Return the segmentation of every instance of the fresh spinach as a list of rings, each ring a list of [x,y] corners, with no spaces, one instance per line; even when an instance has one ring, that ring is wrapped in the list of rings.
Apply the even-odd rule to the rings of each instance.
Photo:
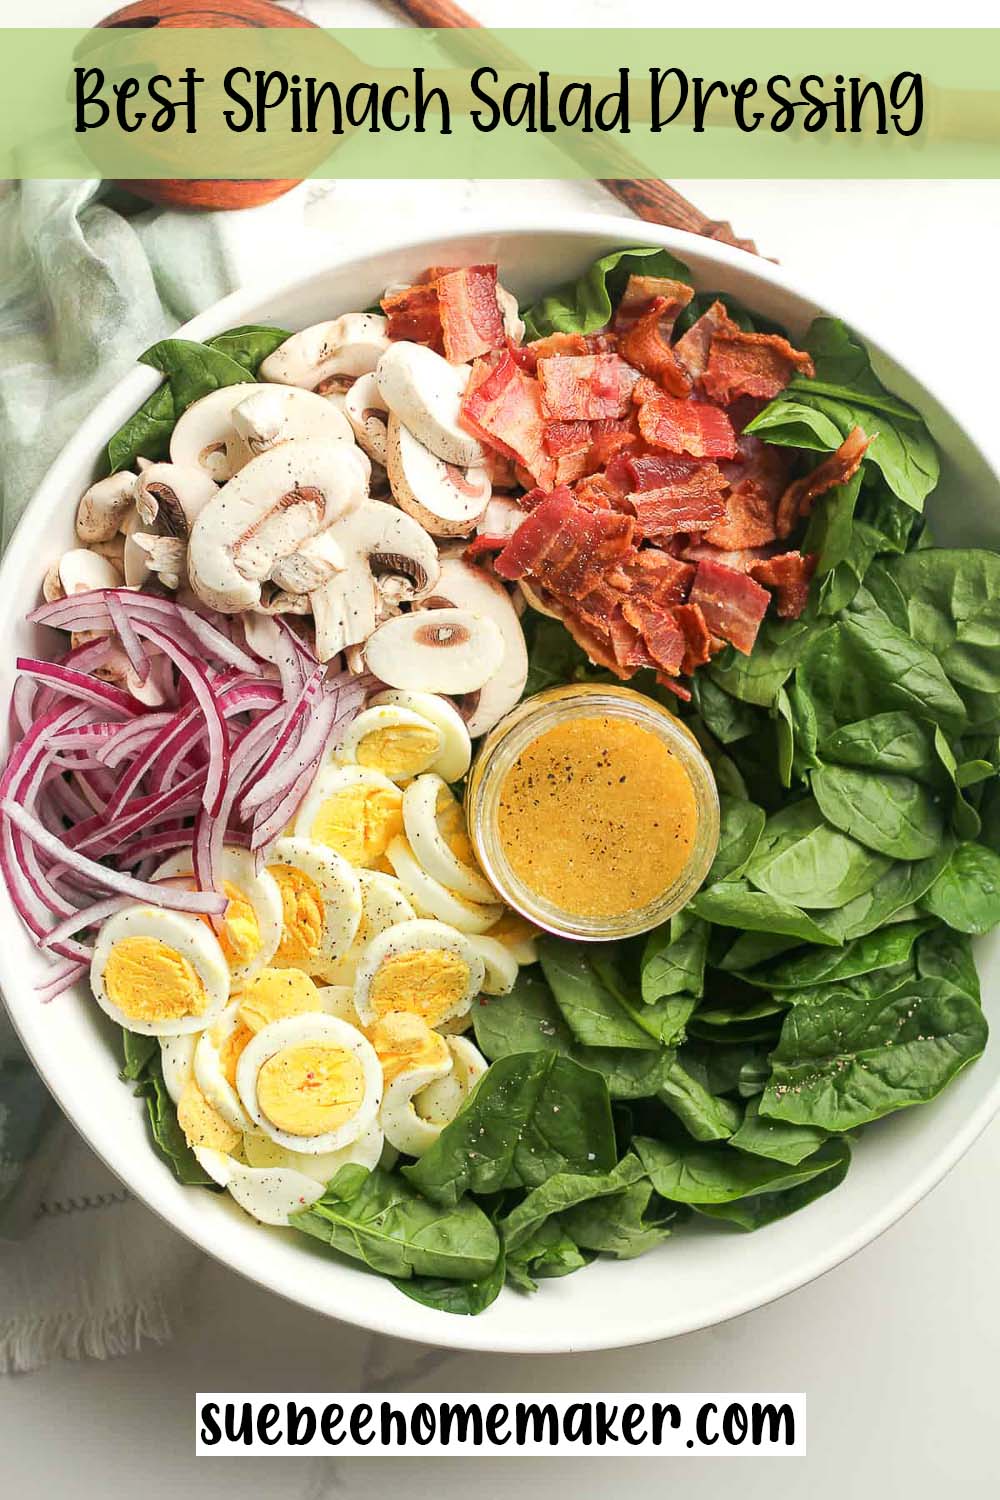
[[[629,276],[633,274],[689,282],[689,268],[667,251],[653,247],[640,247],[613,252],[600,258],[580,277],[563,285],[522,311],[527,339],[536,339],[558,332],[594,333],[605,327],[611,319],[614,305],[624,292]]]
[[[944,835],[945,822],[939,798],[917,781],[902,775],[866,771],[852,767],[830,766],[816,769],[811,775],[811,789],[822,814],[828,823],[861,845],[882,855],[917,860],[931,856],[939,846]],[[820,904],[803,896],[804,905],[811,906]],[[884,862],[878,873],[884,873]]]
[[[796,1184],[765,1189],[731,1202],[693,1205],[696,1213],[713,1219],[730,1222],[744,1231],[754,1231],[800,1210],[838,1187],[846,1176],[852,1158],[847,1140],[839,1139],[824,1145],[809,1158],[810,1165],[823,1168],[810,1178]]]
[[[836,1164],[830,1155],[820,1153],[797,1163],[784,1162],[734,1149],[729,1144],[705,1145],[637,1137],[634,1147],[658,1194],[668,1200],[698,1207],[728,1203],[765,1192],[775,1192],[796,1187],[830,1170]]]
[[[981,844],[968,842],[957,845],[940,874],[919,900],[922,908],[960,932],[982,935],[1000,922],[1000,855]]]

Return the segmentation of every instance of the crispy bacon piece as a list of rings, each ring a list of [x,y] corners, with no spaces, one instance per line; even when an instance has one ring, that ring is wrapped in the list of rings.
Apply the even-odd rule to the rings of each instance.
[[[677,559],[663,549],[649,547],[633,551],[610,576],[609,582],[625,591],[631,599],[656,608],[663,608],[682,601],[687,597],[694,574],[693,566]]]
[[[443,339],[437,287],[432,282],[416,284],[383,299],[380,304],[387,319],[387,337],[392,340],[406,340],[427,345],[437,352],[443,352]]]
[[[727,404],[745,396],[771,400],[781,392],[796,373],[814,374],[813,362],[808,354],[795,348],[781,335],[745,332],[727,318],[727,323],[714,333],[709,348],[707,364],[702,376],[702,388],[711,399]]]
[[[446,271],[437,278],[436,284],[443,349],[446,358],[453,363],[464,363],[491,350],[505,346],[506,337],[497,296],[497,265],[473,265],[457,270]]]
[[[704,542],[686,545],[678,554],[682,559],[696,564],[706,560],[716,562],[734,571],[749,573],[756,564],[767,560],[772,550],[767,547],[748,548],[741,551],[724,551]]]
[[[665,316],[664,337],[668,338],[679,312],[687,306],[694,294],[693,287],[674,279],[631,274],[614,315],[612,327],[617,334],[626,333],[648,309],[653,299],[663,299],[668,305]]]
[[[778,616],[785,618],[797,618],[803,613],[808,601],[810,583],[818,561],[817,554],[802,555],[797,550],[776,555],[765,561],[757,563],[750,569],[751,577],[774,591]]]
[[[662,393],[651,394],[649,382],[643,382],[641,391],[637,389],[636,396],[639,402],[639,425],[641,434],[649,444],[675,454],[687,454],[696,458],[735,458],[738,452],[735,434],[725,412],[706,403],[678,399]]]
[[[495,447],[529,472],[536,484],[551,489],[555,468],[553,461],[544,448],[545,421],[538,382],[524,372],[508,352],[503,354],[492,368],[483,369],[483,361],[476,361],[469,384],[461,403],[461,415],[464,426],[488,445]]]
[[[700,465],[698,460],[684,456],[661,453],[626,454],[622,460],[623,472],[630,489],[642,491],[659,489],[687,481]]]
[[[568,333],[556,332],[547,336],[511,350],[525,370],[532,374],[536,373],[539,359],[551,358],[559,356],[582,356],[591,352],[586,337],[579,333]]]
[[[777,506],[787,485],[792,460],[786,449],[764,443],[753,435],[741,434],[738,440],[740,455],[739,462],[723,466],[730,483],[725,518],[706,534],[705,541],[726,551],[740,551],[766,545],[777,537]]]
[[[690,327],[673,346],[673,351],[678,361],[693,380],[701,377],[707,366],[710,347],[716,332],[731,322],[723,302],[716,300]]]
[[[628,499],[626,491],[612,481],[608,473],[583,476],[574,486],[574,494],[578,502],[592,509],[612,509],[631,516],[634,516],[634,508]]]
[[[468,562],[477,562],[487,556],[502,550],[509,540],[509,536],[495,535],[484,533],[473,537],[466,546],[463,555]]]
[[[808,474],[788,485],[781,497],[777,512],[776,531],[779,538],[788,536],[799,519],[809,514],[816,499],[831,488],[848,482],[857,471],[872,440],[859,427],[855,427],[836,451],[830,455]]]
[[[643,535],[653,538],[665,537],[681,533],[705,532],[721,521],[727,511],[721,493],[726,487],[726,481],[716,464],[694,465],[690,474],[663,488],[635,492],[628,497],[634,507]]]
[[[678,313],[683,305],[660,295],[654,298],[646,311],[640,314],[620,341],[620,351],[626,360],[645,375],[656,381],[670,394],[680,397],[686,396],[691,390],[691,378],[677,359],[669,343],[669,332]]]
[[[529,574],[559,597],[579,600],[599,584],[632,549],[634,524],[631,518],[610,510],[590,510],[578,502],[566,487],[559,487],[535,507],[511,538],[496,560],[496,571],[509,581]]]
[[[570,453],[588,452],[591,445],[591,424],[586,421],[568,421],[558,420],[548,422],[545,427],[543,441],[546,451],[555,457]]]
[[[639,445],[641,441],[634,416],[631,412],[626,419],[601,419],[590,424],[591,436],[591,446],[588,458],[588,469],[593,472],[610,465],[616,456]]]
[[[631,392],[637,378],[636,372],[617,354],[592,354],[583,356],[560,356],[538,360],[538,373],[546,409],[552,417],[567,420],[591,420],[622,417],[629,411]]]
[[[770,594],[745,573],[738,572],[713,561],[705,560],[698,564],[688,603],[700,605],[708,629],[712,634],[730,642],[741,653],[749,655],[754,645],[759,628],[770,602]]]
[[[712,637],[699,604],[684,603],[676,606],[674,610],[674,617],[685,639],[685,650],[680,670],[685,675],[689,675],[695,671],[697,667],[706,663],[710,660],[712,653],[711,647]]]

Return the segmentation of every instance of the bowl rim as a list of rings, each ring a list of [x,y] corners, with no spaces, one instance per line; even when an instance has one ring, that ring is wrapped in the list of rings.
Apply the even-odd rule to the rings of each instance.
[[[146,1177],[131,1167],[129,1147],[119,1150],[112,1131],[100,1134],[98,1113],[88,1114],[63,1101],[50,1082],[17,1015],[22,1003],[6,1001],[7,1014],[39,1075],[75,1129],[107,1167],[155,1214],[219,1263],[289,1301],[336,1320],[380,1334],[435,1347],[500,1354],[554,1354],[634,1347],[715,1326],[764,1306],[818,1279],[877,1239],[940,1183],[1000,1110],[1000,1075],[945,1143],[881,1208],[792,1268],[783,1269],[748,1293],[734,1287],[719,1293],[715,1312],[694,1314],[649,1308],[648,1322],[640,1331],[622,1332],[602,1328],[599,1315],[571,1341],[545,1332],[541,1319],[539,1335],[506,1334],[502,1324],[441,1314],[432,1336],[413,1327],[414,1314],[428,1311],[400,1295],[398,1317],[367,1309],[348,1293],[321,1301],[302,1290],[272,1285],[254,1254],[227,1254],[210,1224],[179,1225],[161,1188],[159,1173]],[[379,238],[378,255],[402,254],[449,240],[495,240],[501,252],[504,239],[534,235],[598,238],[620,245],[652,244],[767,284],[821,310],[828,308],[824,287],[716,241],[620,215],[579,210],[554,225],[480,215],[433,233],[425,231]],[[58,453],[26,506],[0,563],[0,602],[10,594],[4,583],[35,560],[30,541],[33,516],[79,461],[78,453],[106,440],[128,411],[138,407],[162,380],[158,372],[138,366],[115,383]],[[266,303],[321,287],[330,274],[363,260],[363,251],[332,253],[295,276],[240,287],[183,324],[173,336],[198,339],[254,318],[267,318]],[[953,412],[936,388],[933,371],[895,354],[891,344],[848,315],[851,328],[920,384],[924,393],[954,422],[998,485],[1000,472],[989,456],[991,446]],[[0,990],[9,997],[24,988],[7,945],[0,943]],[[17,920],[5,888],[0,893],[2,908]]]

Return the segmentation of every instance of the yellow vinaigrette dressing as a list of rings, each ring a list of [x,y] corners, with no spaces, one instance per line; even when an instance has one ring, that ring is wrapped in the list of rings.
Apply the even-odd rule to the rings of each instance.
[[[538,925],[574,937],[609,938],[647,930],[662,921],[694,894],[710,865],[718,839],[718,802],[711,771],[684,725],[654,701],[627,689],[583,685],[546,692],[522,704],[487,737],[470,779],[467,801],[470,828],[481,864],[508,903]]]

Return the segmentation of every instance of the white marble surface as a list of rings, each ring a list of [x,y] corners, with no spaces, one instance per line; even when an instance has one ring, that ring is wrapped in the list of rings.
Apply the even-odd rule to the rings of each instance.
[[[738,1487],[751,1500],[807,1494],[820,1500],[995,1496],[998,1487],[993,1399],[1000,1356],[1000,1314],[995,1249],[1000,1233],[1000,1123],[994,1125],[940,1188],[881,1240],[819,1282],[729,1325],[636,1351],[546,1359],[440,1354],[324,1323],[207,1263],[192,1284],[188,1316],[173,1344],[108,1364],[56,1365],[33,1376],[0,1382],[0,1434],[5,1492],[17,1496],[70,1495],[92,1500],[123,1484],[152,1500],[175,1500],[179,1493],[217,1497],[377,1495],[400,1480],[414,1497],[457,1494],[471,1482],[485,1494],[515,1482],[527,1500],[565,1484],[587,1498],[617,1495],[625,1484],[641,1500],[682,1484],[684,1494],[716,1500]],[[675,1473],[670,1460],[634,1460],[624,1481],[614,1466],[522,1461],[516,1471],[437,1460],[388,1469],[385,1461],[236,1460],[209,1468],[193,1459],[195,1390],[392,1389],[465,1390],[806,1390],[809,1398],[810,1457],[796,1465],[749,1463],[739,1469],[695,1459]],[[713,182],[679,185],[710,214],[723,216],[836,302],[838,289],[893,338],[901,356],[918,368],[941,364],[940,387],[1000,459],[992,376],[977,349],[977,326],[962,305],[997,324],[993,298],[1000,190],[995,184]],[[560,209],[607,202],[598,189],[572,184],[353,184],[336,187],[312,212],[316,228],[356,245],[379,216],[419,217],[441,229],[486,206],[558,216]],[[512,24],[663,24],[660,6],[605,0],[535,6],[524,0],[481,0],[476,11],[484,20]],[[383,14],[365,0],[307,0],[306,12],[324,24],[366,24]],[[49,25],[87,24],[106,8],[99,0],[49,0],[41,9]],[[887,24],[890,5],[845,3],[838,24]],[[806,23],[797,5],[773,3],[755,18],[763,24]],[[959,3],[948,8],[952,24],[975,23],[978,7]],[[715,25],[744,14],[733,2],[712,7]],[[940,12],[916,4],[907,19],[940,22]]]

